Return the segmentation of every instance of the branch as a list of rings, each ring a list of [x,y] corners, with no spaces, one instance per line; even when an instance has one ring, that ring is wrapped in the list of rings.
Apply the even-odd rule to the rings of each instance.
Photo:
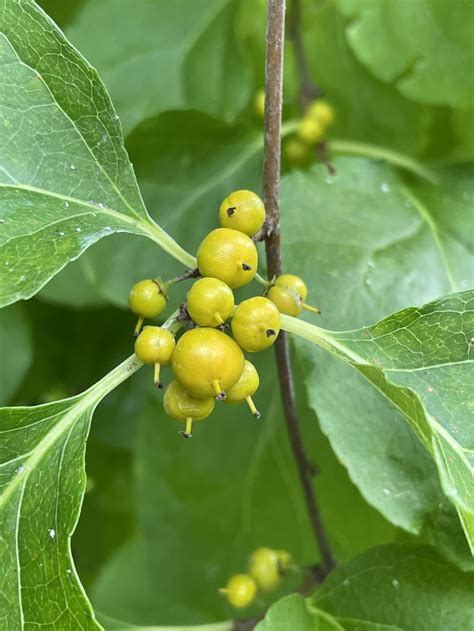
[[[264,138],[263,185],[264,202],[267,214],[267,231],[265,242],[269,280],[281,272],[280,223],[279,201],[280,173],[282,90],[285,0],[268,0],[266,48]],[[296,407],[294,385],[287,334],[281,331],[276,343],[276,356],[279,380],[285,418],[288,432],[307,506],[311,525],[320,550],[326,573],[335,566],[335,562],[324,527],[312,483],[313,468],[306,455],[303,444]]]

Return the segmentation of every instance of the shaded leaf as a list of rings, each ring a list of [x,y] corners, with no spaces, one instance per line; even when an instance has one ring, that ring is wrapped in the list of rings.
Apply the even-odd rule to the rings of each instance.
[[[12,396],[16,392],[32,361],[32,355],[30,325],[27,315],[21,305],[16,305],[0,310],[0,355],[1,359],[0,364],[0,406],[8,403]]]
[[[369,72],[355,57],[346,39],[346,19],[339,13],[335,2],[331,1],[318,4],[307,2],[303,22],[303,31],[304,43],[312,79],[323,91],[327,99],[334,104],[336,115],[335,127],[330,130],[330,136],[340,137],[374,143],[391,149],[405,152],[411,155],[420,154],[426,146],[432,114],[426,107],[408,100],[393,85],[387,85],[376,79]],[[378,43],[384,39],[377,37]]]
[[[127,134],[139,123],[166,110],[181,109],[196,109],[226,120],[232,120],[250,98],[249,79],[241,57],[240,44],[235,35],[235,20],[238,4],[235,0],[149,0],[138,2],[123,0],[119,3],[112,0],[97,2],[89,0],[73,23],[67,28],[67,36],[91,61],[100,73],[112,96]]]
[[[474,61],[473,41],[474,37],[474,6],[463,0],[418,0],[414,2],[399,2],[395,0],[376,2],[369,0],[337,0],[339,8],[352,20],[347,29],[348,40],[357,57],[375,76],[384,81],[396,84],[399,90],[409,98],[426,103],[445,104],[466,109],[474,105],[474,77],[470,70]]]

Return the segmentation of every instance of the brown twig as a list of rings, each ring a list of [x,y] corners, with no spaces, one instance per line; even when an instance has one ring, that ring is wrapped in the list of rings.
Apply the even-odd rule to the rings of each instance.
[[[282,87],[285,5],[285,0],[268,0],[266,47],[264,137],[263,184],[264,201],[267,213],[267,223],[268,229],[265,241],[268,272],[269,279],[281,273],[280,223],[279,198],[280,176]],[[335,562],[322,520],[312,483],[312,467],[306,455],[299,425],[295,399],[295,394],[288,339],[285,333],[281,332],[276,343],[276,356],[279,380],[286,424],[306,502],[312,528],[321,553],[324,568],[326,572],[334,567]]]

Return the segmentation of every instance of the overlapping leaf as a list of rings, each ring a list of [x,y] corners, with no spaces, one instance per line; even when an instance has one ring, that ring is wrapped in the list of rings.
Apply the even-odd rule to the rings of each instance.
[[[348,39],[358,58],[379,78],[387,82],[395,82],[399,90],[409,98],[427,103],[446,104],[465,109],[473,106],[474,78],[470,70],[474,61],[472,42],[474,38],[474,8],[471,3],[460,0],[418,0],[414,2],[400,2],[396,0],[384,0],[380,3],[369,0],[338,0],[338,6],[352,21],[348,28]]]
[[[32,1],[2,0],[0,7],[2,18],[0,34],[0,140],[2,147],[0,162],[0,268],[2,276],[0,304],[7,304],[31,296],[69,261],[77,257],[94,242],[110,233],[124,231],[149,236],[164,246],[174,248],[183,261],[192,264],[192,260],[150,219],[143,205],[123,143],[119,122],[108,96],[96,73]]]
[[[119,4],[113,0],[89,0],[67,30],[67,36],[95,65],[110,92],[127,134],[139,123],[166,110],[181,109],[196,109],[225,120],[233,119],[250,98],[250,81],[240,52],[241,44],[236,35],[237,0],[161,0],[147,1],[122,0]]]
[[[92,610],[79,582],[70,552],[70,539],[79,517],[85,485],[84,452],[92,414],[96,406],[106,394],[139,368],[141,364],[133,357],[119,366],[86,392],[73,398],[35,407],[4,408],[0,410],[0,560],[2,570],[0,577],[0,622],[3,629],[21,629],[34,626],[54,628],[98,629]]]

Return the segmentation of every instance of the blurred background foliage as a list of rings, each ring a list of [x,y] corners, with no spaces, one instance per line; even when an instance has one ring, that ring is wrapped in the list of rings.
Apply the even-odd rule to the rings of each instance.
[[[388,164],[359,157],[334,157],[335,177],[315,162],[300,169],[285,163],[282,190],[284,265],[309,281],[311,301],[322,307],[321,326],[342,330],[368,324],[404,305],[418,304],[472,284],[472,214],[474,190],[470,161],[474,158],[472,73],[466,72],[472,50],[471,3],[439,1],[303,0],[302,35],[312,78],[335,108],[337,120],[328,138],[371,144],[403,154],[437,170],[437,187]],[[87,454],[88,489],[73,546],[78,571],[97,610],[112,617],[144,624],[200,623],[233,615],[215,591],[232,572],[244,569],[248,553],[259,544],[288,549],[300,564],[314,564],[318,559],[283,422],[271,350],[256,359],[263,383],[256,399],[265,420],[260,424],[235,406],[221,406],[211,420],[198,427],[191,445],[178,439],[176,425],[161,411],[160,392],[154,391],[146,369],[110,395],[95,413]],[[121,119],[128,149],[147,206],[153,217],[188,250],[193,252],[206,231],[217,224],[217,206],[228,192],[239,187],[261,191],[262,121],[254,109],[254,98],[263,85],[266,2],[259,0],[44,0],[40,3],[102,76]],[[320,470],[314,481],[336,555],[341,561],[377,544],[416,537],[434,546],[465,570],[472,565],[454,512],[443,498],[434,466],[401,420],[399,412],[345,366],[298,341],[295,356],[299,410],[309,454]],[[2,310],[0,317],[0,352],[15,359],[2,369],[1,403],[33,404],[72,395],[88,387],[131,352],[134,317],[125,310],[128,291],[133,282],[148,276],[168,277],[181,271],[178,265],[143,238],[117,234],[100,242],[51,281],[34,300]],[[284,115],[287,130],[298,116],[299,73],[291,40],[286,43]],[[172,302],[180,303],[185,285],[172,289]],[[296,587],[289,578],[272,600]]]

